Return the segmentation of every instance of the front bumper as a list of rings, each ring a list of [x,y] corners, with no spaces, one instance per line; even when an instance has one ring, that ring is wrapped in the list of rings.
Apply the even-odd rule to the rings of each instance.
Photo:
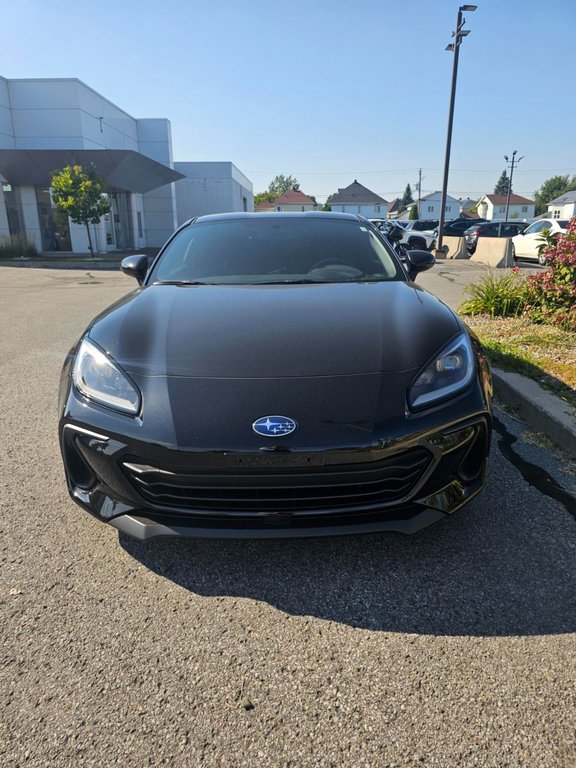
[[[491,426],[488,410],[441,424],[400,440],[353,450],[343,449],[304,453],[278,452],[245,454],[233,452],[186,452],[132,439],[65,419],[61,423],[60,438],[70,496],[91,514],[139,540],[170,536],[226,538],[271,538],[334,535],[381,531],[413,533],[453,513],[480,492],[484,483]]]

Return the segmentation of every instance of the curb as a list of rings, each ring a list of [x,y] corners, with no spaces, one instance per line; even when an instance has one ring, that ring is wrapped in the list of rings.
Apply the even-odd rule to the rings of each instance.
[[[0,260],[0,267],[5,266],[21,268],[56,269],[76,269],[107,270],[120,270],[120,262],[108,261],[100,261],[96,259],[92,261],[85,260],[71,261],[50,261]]]
[[[491,368],[495,394],[508,404],[517,408],[520,417],[528,424],[534,428],[546,434],[552,439],[564,450],[571,455],[576,456],[576,418],[573,414],[570,406],[557,396],[544,389],[535,381],[517,373],[509,372],[496,368]]]

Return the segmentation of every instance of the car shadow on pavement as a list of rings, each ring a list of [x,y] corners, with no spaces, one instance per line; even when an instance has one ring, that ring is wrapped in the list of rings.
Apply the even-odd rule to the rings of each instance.
[[[120,544],[130,555],[152,571],[198,595],[242,597],[264,602],[294,616],[307,615],[346,625],[380,631],[440,635],[501,636],[569,633],[576,631],[576,571],[574,564],[576,545],[576,527],[571,517],[561,508],[548,509],[546,519],[534,509],[543,501],[529,485],[524,490],[524,498],[518,499],[518,486],[507,489],[500,475],[493,471],[485,492],[457,515],[408,538],[394,533],[330,538],[274,540],[158,540],[145,544],[120,535]]]

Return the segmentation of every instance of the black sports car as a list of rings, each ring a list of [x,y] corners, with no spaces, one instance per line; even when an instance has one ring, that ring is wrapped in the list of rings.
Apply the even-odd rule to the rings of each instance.
[[[434,257],[426,251],[410,251],[402,264],[385,238],[366,220],[358,216],[325,213],[208,215],[185,224],[173,235],[150,266],[146,256],[127,257],[122,264],[123,271],[137,278],[140,286],[95,319],[66,358],[60,386],[60,441],[69,491],[74,500],[98,518],[139,539],[178,535],[224,537],[308,536],[389,530],[411,533],[454,512],[483,488],[491,430],[491,381],[485,357],[476,339],[452,310],[412,282],[417,273],[434,265]]]

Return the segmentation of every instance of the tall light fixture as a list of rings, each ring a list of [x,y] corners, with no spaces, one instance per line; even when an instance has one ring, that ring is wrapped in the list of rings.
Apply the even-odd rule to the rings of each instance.
[[[448,180],[453,120],[458,67],[459,49],[463,38],[469,34],[470,30],[463,29],[464,25],[466,21],[463,17],[463,12],[472,12],[477,9],[477,5],[471,5],[467,4],[459,7],[457,15],[456,25],[452,35],[454,41],[445,48],[453,53],[453,63],[452,78],[446,146],[444,170],[442,189],[437,244],[437,251],[442,248]]]

